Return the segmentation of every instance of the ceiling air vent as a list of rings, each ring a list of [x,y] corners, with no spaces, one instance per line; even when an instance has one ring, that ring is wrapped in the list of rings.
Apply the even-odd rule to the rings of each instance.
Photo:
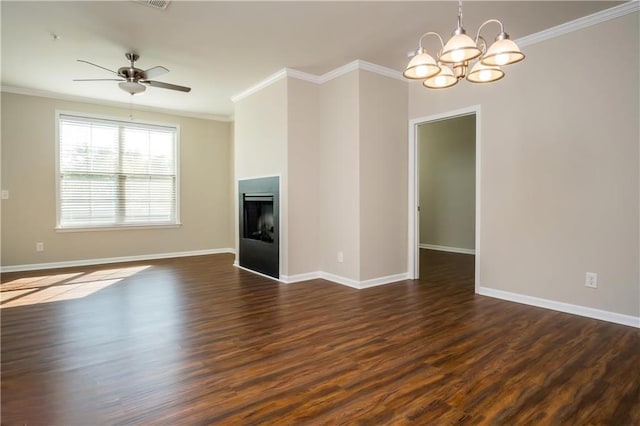
[[[132,0],[135,2],[149,6],[158,9],[166,9],[167,6],[170,1],[171,0]]]

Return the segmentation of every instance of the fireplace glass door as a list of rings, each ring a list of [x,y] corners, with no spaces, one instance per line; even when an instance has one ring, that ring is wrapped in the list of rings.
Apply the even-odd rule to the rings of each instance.
[[[272,244],[274,241],[274,224],[273,195],[265,194],[244,194],[243,208],[244,212],[243,237],[246,238]]]

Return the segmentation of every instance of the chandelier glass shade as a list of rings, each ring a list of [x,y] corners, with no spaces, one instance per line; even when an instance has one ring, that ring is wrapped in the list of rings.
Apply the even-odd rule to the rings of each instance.
[[[505,33],[503,23],[496,19],[487,20],[479,27],[475,40],[468,36],[462,25],[462,2],[459,0],[458,17],[457,27],[446,44],[438,33],[432,32],[427,32],[420,37],[419,46],[403,73],[405,78],[417,80],[423,80],[423,85],[428,88],[444,88],[453,86],[460,80],[464,78],[471,82],[478,83],[486,83],[502,79],[505,74],[501,67],[522,61],[525,57],[515,42]],[[423,38],[430,35],[437,37],[440,42],[441,49],[436,57],[431,56],[422,45]],[[480,34],[481,30],[489,23],[497,23],[501,30],[489,47],[485,40]],[[473,60],[477,61],[468,73],[467,72]]]

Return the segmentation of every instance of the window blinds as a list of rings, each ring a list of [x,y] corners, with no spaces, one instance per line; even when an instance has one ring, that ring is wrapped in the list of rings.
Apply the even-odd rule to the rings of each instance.
[[[178,222],[177,211],[177,129],[173,127],[157,126],[89,118],[67,115],[59,115],[59,228],[174,224]]]

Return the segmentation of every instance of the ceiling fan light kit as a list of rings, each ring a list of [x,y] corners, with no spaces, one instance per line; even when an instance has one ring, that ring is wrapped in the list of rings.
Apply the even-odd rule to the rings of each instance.
[[[144,70],[135,67],[135,61],[139,60],[139,55],[134,53],[126,53],[125,56],[130,62],[129,66],[119,68],[117,72],[96,64],[83,60],[77,60],[81,62],[100,68],[116,75],[119,78],[99,79],[76,79],[73,81],[119,81],[118,87],[131,95],[139,94],[145,92],[147,86],[155,87],[185,92],[190,92],[191,88],[149,79],[154,78],[169,72],[167,68],[161,66],[157,66]]]
[[[458,0],[457,26],[449,40],[445,44],[441,36],[435,32],[427,32],[420,37],[418,48],[403,73],[405,78],[416,80],[423,80],[423,86],[435,89],[440,89],[454,86],[460,80],[464,78],[473,83],[486,83],[498,80],[506,76],[501,67],[522,61],[525,57],[515,42],[511,40],[504,30],[502,22],[496,19],[490,19],[486,21],[479,27],[475,40],[468,36],[462,25],[462,1]],[[487,49],[487,43],[480,33],[483,28],[490,23],[497,23],[500,27],[500,32],[496,37],[494,42]],[[430,55],[422,45],[423,38],[430,35],[437,37],[440,41],[441,49],[436,58]],[[477,60],[468,72],[472,60]]]

